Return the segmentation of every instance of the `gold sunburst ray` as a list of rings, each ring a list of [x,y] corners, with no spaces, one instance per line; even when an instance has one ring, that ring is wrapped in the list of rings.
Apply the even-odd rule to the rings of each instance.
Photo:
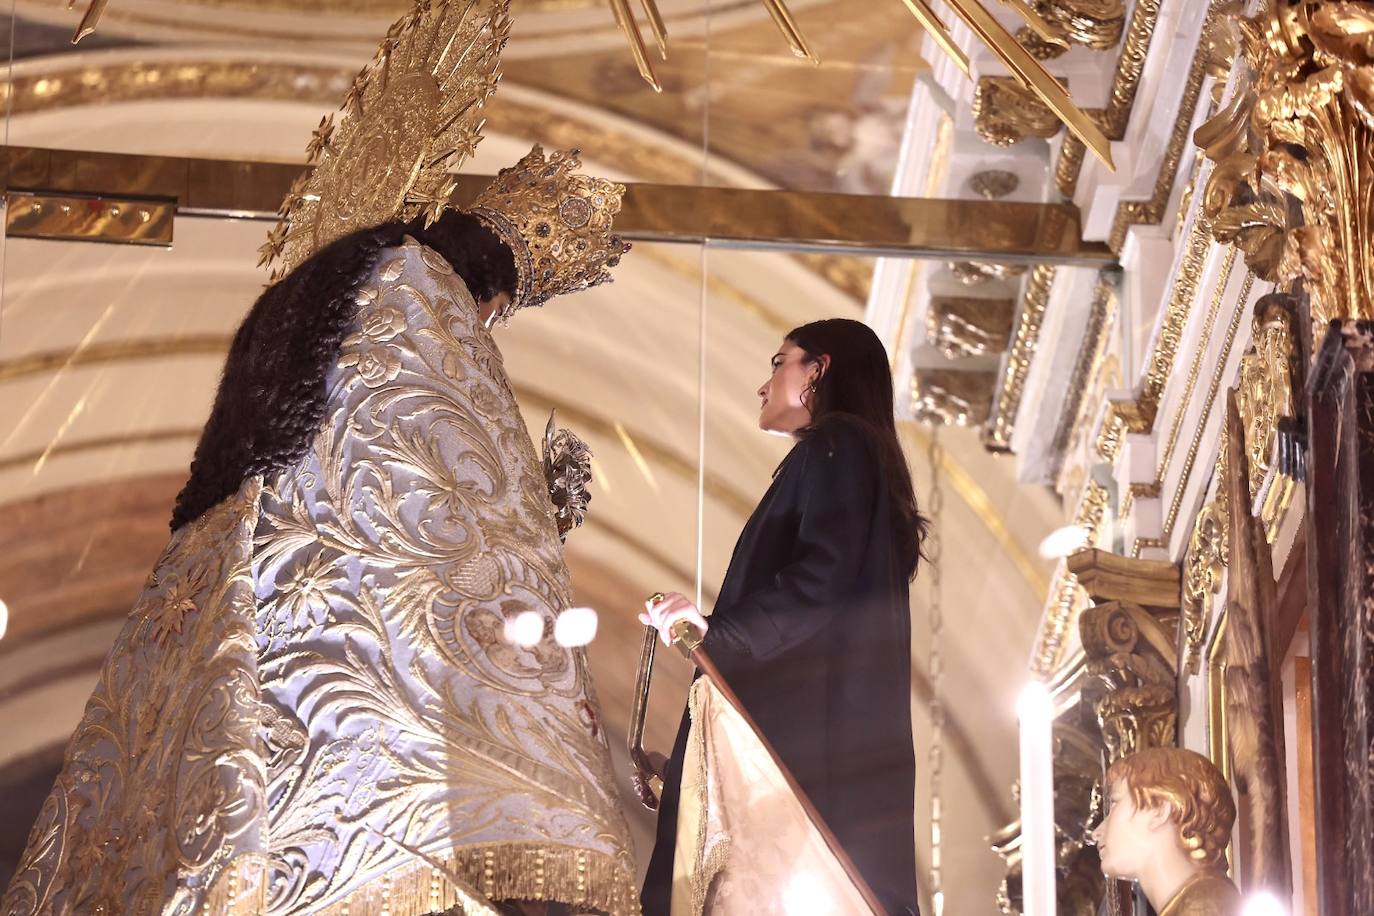
[[[277,276],[290,271],[317,249],[351,231],[395,219],[436,218],[446,205],[453,188],[451,172],[474,154],[483,127],[482,108],[499,83],[500,53],[510,34],[509,0],[420,0],[388,29],[370,64],[360,70],[337,112],[324,118],[311,139],[309,151],[318,155],[318,165],[301,186],[294,186],[283,203],[284,216],[262,251],[278,264]]]

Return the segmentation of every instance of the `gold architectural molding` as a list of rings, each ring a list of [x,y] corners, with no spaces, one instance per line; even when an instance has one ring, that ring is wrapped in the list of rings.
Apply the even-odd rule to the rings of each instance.
[[[1032,137],[1046,139],[1055,136],[1061,129],[1062,123],[1033,90],[1010,77],[986,76],[978,78],[972,105],[975,127],[979,135],[985,142],[997,146],[1010,146]]]
[[[1155,547],[1164,548],[1170,543],[1182,506],[1212,410],[1226,377],[1230,353],[1240,326],[1249,310],[1247,306],[1255,278],[1254,274],[1248,272],[1238,298],[1238,308],[1234,313],[1212,376],[1199,418],[1194,427],[1187,452],[1164,519],[1162,536],[1155,538],[1137,538],[1131,548],[1131,557],[1139,557],[1144,549]]]
[[[1058,564],[1042,616],[1031,661],[1031,672],[1037,676],[1045,677],[1055,672],[1062,657],[1064,636],[1087,599],[1075,576],[1069,571],[1067,561],[1061,560]],[[1090,480],[1084,490],[1072,523],[1084,529],[1087,543],[1093,543],[1096,539],[1108,506],[1109,494],[1106,488]]]
[[[1253,308],[1252,348],[1242,357],[1236,399],[1244,436],[1249,469],[1248,492],[1252,501],[1260,497],[1258,512],[1268,541],[1272,544],[1296,483],[1287,473],[1288,468],[1270,467],[1283,418],[1295,415],[1299,393],[1296,383],[1302,358],[1296,336],[1297,309],[1285,294],[1271,294],[1260,299]],[[1179,669],[1195,675],[1199,667],[1202,641],[1208,627],[1213,598],[1220,590],[1223,574],[1229,563],[1229,497],[1226,489],[1230,430],[1223,427],[1214,476],[1216,487],[1213,497],[1195,517],[1184,562],[1184,597]],[[1270,489],[1260,495],[1268,478]]]
[[[1114,366],[1119,369],[1119,360],[1114,354],[1108,357],[1110,331],[1115,323],[1118,307],[1117,280],[1112,272],[1104,271],[1099,273],[1087,325],[1067,390],[1067,403],[1060,413],[1050,451],[1058,465],[1050,476],[1055,480],[1057,492],[1066,493],[1065,463],[1071,449],[1077,450],[1108,385],[1108,370]],[[1082,462],[1074,465],[1069,475],[1082,472]]]
[[[1313,324],[1323,326],[1335,318],[1374,318],[1374,265],[1367,256],[1374,243],[1374,119],[1370,115],[1374,65],[1369,64],[1367,37],[1374,26],[1374,9],[1363,3],[1323,3],[1311,0],[1290,4],[1267,0],[1254,16],[1239,19],[1244,60],[1243,83],[1231,105],[1198,130],[1197,140],[1216,163],[1216,182],[1209,182],[1219,240],[1241,246],[1253,271],[1284,284],[1297,278],[1305,282]]]
[[[1180,596],[1180,570],[1172,563],[1126,559],[1103,550],[1087,549],[1068,558],[1068,566],[1094,603],[1080,615],[1079,624],[1089,682],[1084,688],[1084,697],[1096,712],[1109,764],[1142,748],[1174,745],[1177,719],[1175,664],[1176,629]]]
[[[956,426],[977,426],[986,422],[991,406],[995,374],[990,372],[954,369],[917,369],[913,374],[911,384],[911,414],[916,420],[937,425]]]
[[[1096,450],[1104,460],[1115,462],[1127,432],[1142,433],[1152,430],[1164,388],[1173,369],[1189,314],[1212,242],[1208,225],[1201,215],[1196,214],[1184,245],[1185,254],[1164,309],[1163,318],[1151,353],[1147,361],[1146,376],[1139,395],[1134,399],[1109,401],[1105,417],[1097,437]]]
[[[1109,139],[1118,140],[1123,137],[1128,123],[1160,9],[1161,0],[1136,0],[1127,28],[1123,48],[1118,61],[1107,108],[1103,111],[1088,111],[1089,116],[1098,121]],[[1085,150],[1082,143],[1072,136],[1066,136],[1055,166],[1056,184],[1063,195],[1070,198],[1074,195],[1084,159]]]
[[[1145,224],[1154,225],[1163,221],[1174,187],[1184,151],[1189,147],[1191,126],[1204,81],[1209,72],[1210,56],[1203,47],[1195,56],[1190,67],[1181,102],[1151,195],[1148,199],[1141,201],[1124,201],[1118,205],[1107,242],[1114,252],[1120,253],[1131,226]],[[1215,0],[1208,15],[1208,23],[1221,18],[1218,9],[1227,0]]]
[[[927,341],[952,360],[968,357],[1000,354],[1008,348],[1012,326],[1015,300],[1011,298],[997,298],[939,295],[931,295],[927,311]]]
[[[1009,450],[1012,431],[1032,359],[1034,355],[1055,275],[1055,267],[1041,264],[1033,270],[1027,281],[1008,352],[998,382],[989,420],[982,433],[983,443],[990,449],[1000,451]]]

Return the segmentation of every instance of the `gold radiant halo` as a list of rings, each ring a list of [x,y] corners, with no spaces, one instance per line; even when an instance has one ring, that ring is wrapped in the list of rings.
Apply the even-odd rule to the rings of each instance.
[[[445,207],[453,186],[452,171],[473,154],[481,138],[480,111],[500,81],[499,58],[510,32],[509,0],[417,0],[411,11],[392,25],[372,61],[357,76],[337,113],[322,119],[306,150],[316,167],[307,179],[295,185],[282,204],[282,219],[261,250],[263,264],[275,263],[274,280],[293,269],[320,248],[350,232],[395,219],[410,219],[425,213],[432,221]]]

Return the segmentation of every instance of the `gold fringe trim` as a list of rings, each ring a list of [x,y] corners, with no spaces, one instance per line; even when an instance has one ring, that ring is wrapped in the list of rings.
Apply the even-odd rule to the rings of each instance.
[[[637,886],[624,864],[605,853],[555,844],[506,843],[462,849],[428,861],[415,855],[349,893],[346,897],[309,912],[324,916],[430,916],[441,913],[488,916],[496,913],[490,901],[517,900],[554,901],[615,916],[640,916]],[[216,880],[201,911],[208,916],[258,916],[268,911],[267,865],[259,854],[238,857]]]

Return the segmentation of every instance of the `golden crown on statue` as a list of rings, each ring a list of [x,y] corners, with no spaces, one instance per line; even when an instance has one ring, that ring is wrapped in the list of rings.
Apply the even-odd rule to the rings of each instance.
[[[624,185],[575,173],[581,167],[578,150],[556,151],[547,157],[538,144],[514,166],[501,170],[491,184],[476,198],[470,211],[491,228],[514,253],[518,287],[512,301],[499,315],[503,321],[520,308],[541,305],[552,297],[609,282],[610,272],[630,246],[611,232],[613,219],[620,209]]]
[[[397,219],[435,218],[448,206],[456,181],[451,172],[472,155],[481,138],[481,108],[498,86],[500,54],[510,33],[509,0],[417,0],[409,12],[393,24],[371,62],[358,75],[340,107],[337,129],[333,113],[322,119],[306,150],[315,170],[299,177],[280,207],[281,220],[260,250],[263,264],[277,262],[273,280],[290,271],[327,244],[351,232]]]

